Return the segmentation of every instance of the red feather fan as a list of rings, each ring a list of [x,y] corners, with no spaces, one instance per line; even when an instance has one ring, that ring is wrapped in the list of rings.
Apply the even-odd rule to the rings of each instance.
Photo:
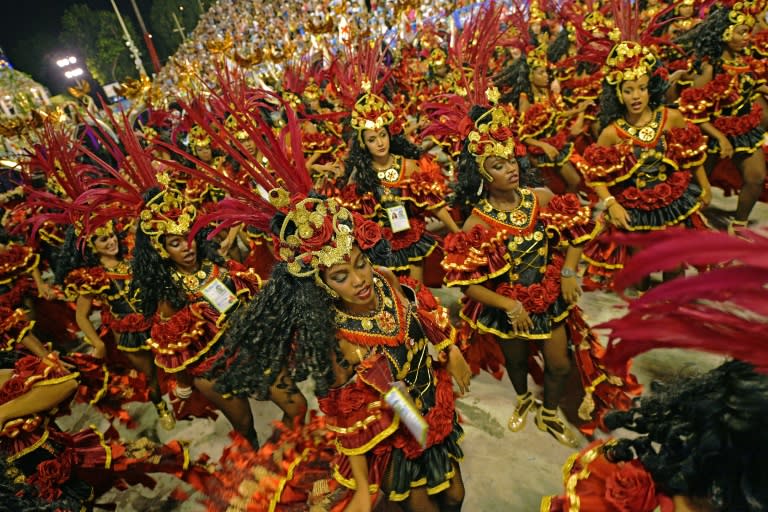
[[[654,348],[689,348],[721,354],[750,362],[762,371],[768,371],[768,350],[764,344],[768,336],[768,257],[768,230],[743,230],[738,237],[716,232],[680,231],[642,236],[642,241],[645,246],[617,277],[615,286],[620,290],[652,272],[677,268],[682,260],[695,265],[711,265],[715,268],[694,276],[678,278],[658,286],[630,304],[626,316],[598,326],[612,329],[604,363],[611,368],[620,369],[634,356]]]

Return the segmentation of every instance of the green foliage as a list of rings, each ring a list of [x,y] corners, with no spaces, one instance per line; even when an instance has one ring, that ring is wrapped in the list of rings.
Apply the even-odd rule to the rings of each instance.
[[[97,81],[103,85],[113,81],[121,81],[127,77],[137,77],[138,73],[131,54],[126,44],[118,18],[113,11],[92,9],[84,4],[76,4],[67,8],[62,18],[62,32],[60,38],[62,44],[73,49],[78,49],[85,58],[90,72]],[[147,52],[143,48],[143,40],[135,28],[127,13],[123,13],[123,19],[134,42],[145,60]]]

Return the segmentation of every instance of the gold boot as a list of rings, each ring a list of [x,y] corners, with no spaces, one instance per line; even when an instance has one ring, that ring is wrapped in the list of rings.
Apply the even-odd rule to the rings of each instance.
[[[508,421],[508,429],[513,432],[518,432],[524,427],[527,416],[534,404],[534,399],[530,391],[522,395],[518,395],[517,400],[517,404],[511,416]]]
[[[560,443],[573,448],[578,447],[578,442],[575,436],[571,430],[566,424],[558,415],[556,410],[545,409],[543,406],[537,411],[536,424],[539,429],[548,433]]]
[[[175,427],[176,423],[174,418],[173,413],[168,407],[165,401],[161,400],[160,402],[154,404],[157,412],[160,426],[165,430],[171,430]]]
[[[748,225],[748,221],[740,221],[733,218],[730,218],[728,222],[727,229],[727,234],[734,235],[738,236],[738,230],[746,228]]]

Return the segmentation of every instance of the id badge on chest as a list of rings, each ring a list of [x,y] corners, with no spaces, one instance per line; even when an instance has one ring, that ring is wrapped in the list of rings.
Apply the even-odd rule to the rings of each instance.
[[[228,287],[218,279],[215,279],[203,288],[202,288],[201,292],[207,301],[217,309],[220,313],[224,313],[230,309],[237,301],[236,295],[231,292]]]
[[[399,205],[385,208],[388,217],[389,223],[393,233],[403,232],[411,228],[407,211],[403,205]]]

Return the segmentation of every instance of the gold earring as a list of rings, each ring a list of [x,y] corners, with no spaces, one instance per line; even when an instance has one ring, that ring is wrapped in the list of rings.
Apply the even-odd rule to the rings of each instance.
[[[730,25],[730,26],[726,28],[722,35],[722,41],[726,42],[730,42],[731,41],[733,37],[734,25]]]

